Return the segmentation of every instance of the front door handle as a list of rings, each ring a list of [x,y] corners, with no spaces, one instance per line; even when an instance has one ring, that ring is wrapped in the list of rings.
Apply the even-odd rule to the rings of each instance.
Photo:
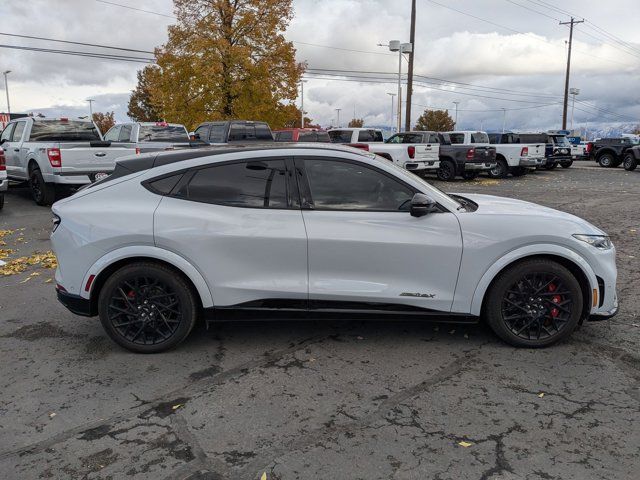
[[[15,148],[14,151],[15,152],[20,152],[20,149],[19,148]]]

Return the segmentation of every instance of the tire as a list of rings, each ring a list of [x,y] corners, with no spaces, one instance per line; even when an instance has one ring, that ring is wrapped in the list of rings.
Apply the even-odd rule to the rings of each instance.
[[[631,171],[635,170],[638,164],[638,160],[631,154],[626,154],[628,155],[625,155],[623,164],[626,171]]]
[[[528,173],[528,169],[524,167],[513,167],[510,172],[514,177],[520,177],[525,175]]]
[[[614,166],[615,160],[613,155],[609,153],[604,153],[598,157],[597,161],[600,166],[604,168],[611,168]]]
[[[4,200],[5,202],[4,194],[0,194],[0,210],[2,210],[4,206]]]
[[[456,170],[455,166],[453,162],[448,160],[441,161],[440,166],[436,172],[437,178],[442,181],[446,181],[449,182],[454,180],[456,175]]]
[[[490,178],[499,179],[506,178],[509,172],[509,168],[507,163],[502,157],[497,159],[496,167],[490,170],[488,170],[488,174]]]
[[[532,259],[520,262],[506,269],[495,279],[485,298],[483,315],[485,319],[497,336],[513,346],[535,348],[546,347],[569,337],[576,328],[582,315],[583,303],[583,295],[578,281],[569,270],[554,261],[543,259]]]
[[[31,171],[30,176],[29,184],[34,201],[41,206],[50,206],[55,200],[55,185],[45,182],[41,173],[40,169],[36,167]]]
[[[545,164],[544,169],[547,170],[553,170],[557,167],[558,163],[557,161],[552,161],[552,162]]]
[[[573,160],[569,160],[571,161],[562,162],[559,164],[563,167],[562,168],[566,169],[571,167],[573,163]]]
[[[99,294],[98,303],[98,311],[101,322],[106,332],[113,341],[125,349],[139,353],[155,353],[168,350],[178,345],[188,336],[196,322],[198,311],[198,304],[192,289],[185,279],[170,268],[153,262],[137,262],[117,270],[107,279]]]
[[[463,179],[468,180],[472,180],[476,179],[479,175],[480,173],[476,171],[464,171],[462,175]]]

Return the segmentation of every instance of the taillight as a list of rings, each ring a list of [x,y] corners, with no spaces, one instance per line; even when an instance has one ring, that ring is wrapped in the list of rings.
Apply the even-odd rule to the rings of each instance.
[[[136,147],[135,150],[135,154],[137,155],[141,153],[141,151],[139,147]]]
[[[47,155],[50,163],[52,167],[61,167],[62,165],[61,153],[59,148],[47,148]]]
[[[362,150],[369,151],[369,146],[368,144],[360,143],[355,143],[351,144],[348,144],[348,146],[355,148],[361,149]]]
[[[586,146],[586,153],[591,153],[591,152],[593,149],[593,143],[587,143]]]
[[[474,148],[469,148],[467,152],[466,157],[467,160],[471,160],[474,158],[475,150]]]
[[[520,156],[528,156],[528,147],[524,147],[521,150],[521,152]]]
[[[410,159],[414,159],[415,157],[415,146],[409,146],[407,149],[408,155]]]
[[[6,169],[6,161],[4,151],[3,149],[0,149],[0,171],[5,171]]]

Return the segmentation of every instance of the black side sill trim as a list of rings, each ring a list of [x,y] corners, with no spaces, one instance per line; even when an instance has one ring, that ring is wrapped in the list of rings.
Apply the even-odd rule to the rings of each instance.
[[[97,312],[93,311],[90,299],[85,299],[79,296],[67,293],[57,289],[57,295],[58,301],[64,305],[68,310],[77,315],[89,317],[97,315]]]

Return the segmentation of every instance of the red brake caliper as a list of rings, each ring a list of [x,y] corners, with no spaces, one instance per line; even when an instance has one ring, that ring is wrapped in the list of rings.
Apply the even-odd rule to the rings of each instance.
[[[550,313],[552,317],[556,318],[559,314],[560,313],[559,309],[555,307],[551,309]],[[552,298],[552,302],[556,304],[560,303],[562,299],[563,298],[559,295],[554,295]],[[555,284],[550,284],[548,287],[549,292],[553,292],[556,291],[557,286],[556,288]]]

